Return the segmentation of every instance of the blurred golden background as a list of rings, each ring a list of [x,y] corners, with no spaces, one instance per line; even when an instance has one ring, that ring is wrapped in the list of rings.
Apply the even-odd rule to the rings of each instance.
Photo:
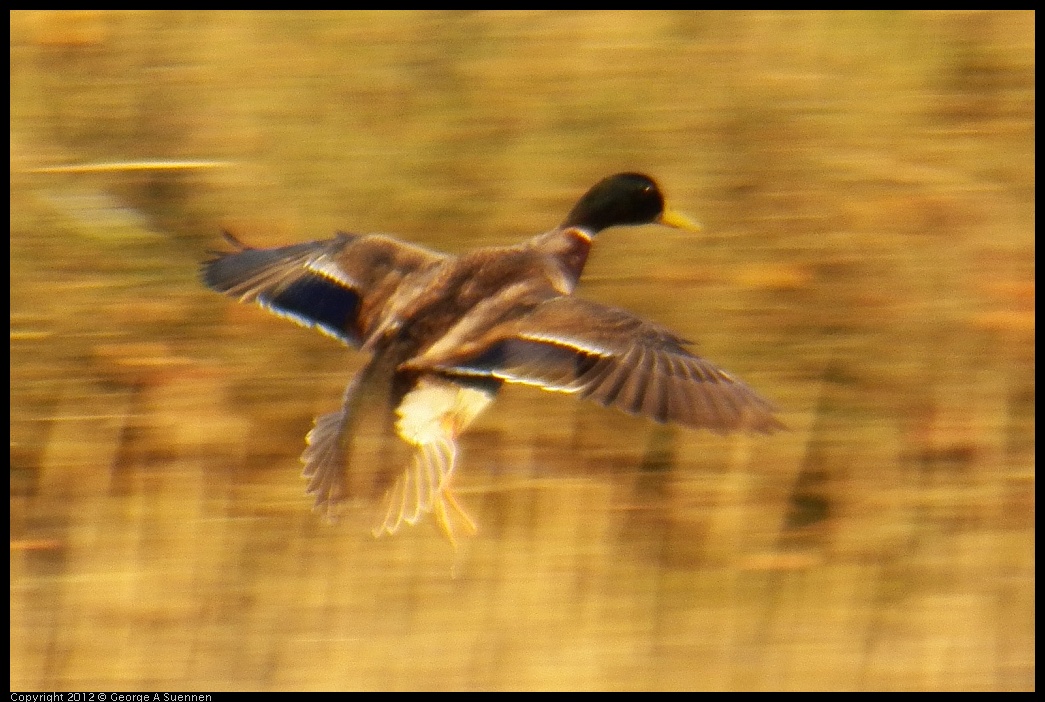
[[[17,12],[11,14],[11,679],[12,690],[692,689],[1025,690],[1034,689],[1034,16],[1033,12]],[[374,541],[363,508],[333,526],[311,512],[297,461],[313,416],[334,409],[362,357],[321,336],[203,289],[197,270],[225,226],[259,247],[327,237],[336,230],[389,232],[444,251],[518,241],[554,226],[592,182],[623,169],[656,176],[675,207],[703,221],[706,235],[652,228],[610,230],[597,239],[579,294],[636,311],[698,341],[698,351],[776,401],[791,431],[769,437],[724,437],[660,426],[557,395],[509,387],[464,439],[459,493],[481,528],[454,556],[432,522]]]

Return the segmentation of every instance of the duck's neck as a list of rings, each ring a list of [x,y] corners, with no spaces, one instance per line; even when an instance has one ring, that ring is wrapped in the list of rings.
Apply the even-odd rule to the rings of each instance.
[[[565,288],[564,293],[571,293],[576,286],[587,260],[595,233],[576,227],[566,227],[552,230],[531,240],[531,246],[558,263],[562,273]]]

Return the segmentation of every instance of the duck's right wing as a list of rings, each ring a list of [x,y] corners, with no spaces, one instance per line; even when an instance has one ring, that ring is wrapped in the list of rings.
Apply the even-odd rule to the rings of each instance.
[[[688,342],[663,327],[626,311],[572,296],[558,296],[541,302],[516,318],[492,327],[485,335],[458,349],[435,349],[410,363],[411,368],[453,375],[487,377],[572,394],[634,414],[723,433],[740,429],[768,433],[784,427],[775,416],[776,408],[738,378],[686,349]]]

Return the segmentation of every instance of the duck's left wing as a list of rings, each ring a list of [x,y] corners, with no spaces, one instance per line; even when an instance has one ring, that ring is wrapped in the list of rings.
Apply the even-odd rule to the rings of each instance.
[[[578,395],[590,400],[662,422],[670,421],[723,433],[743,429],[769,433],[784,426],[774,417],[775,407],[740,380],[686,349],[687,342],[667,329],[622,310],[572,296],[548,298],[517,319],[495,326],[461,353],[420,360],[441,373],[489,377]]]
[[[358,346],[365,335],[365,322],[359,316],[361,308],[378,309],[404,278],[415,272],[446,260],[445,255],[380,235],[337,234],[334,238],[269,249],[249,247],[226,232],[226,239],[238,250],[220,255],[202,265],[202,279],[208,287],[246,302],[254,302],[278,315],[286,317],[306,327],[315,328],[349,345]]]

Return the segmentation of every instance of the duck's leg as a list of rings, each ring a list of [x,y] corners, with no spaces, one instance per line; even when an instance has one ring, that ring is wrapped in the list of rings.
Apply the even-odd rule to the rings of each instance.
[[[445,494],[449,494],[449,490],[444,494],[442,494],[435,500],[433,514],[437,523],[452,547],[456,552],[457,544],[452,524],[447,512]]]
[[[478,531],[477,525],[467,512],[463,509],[456,499],[449,487],[443,493],[444,503],[449,504],[454,510],[464,523],[469,534],[474,536]]]

